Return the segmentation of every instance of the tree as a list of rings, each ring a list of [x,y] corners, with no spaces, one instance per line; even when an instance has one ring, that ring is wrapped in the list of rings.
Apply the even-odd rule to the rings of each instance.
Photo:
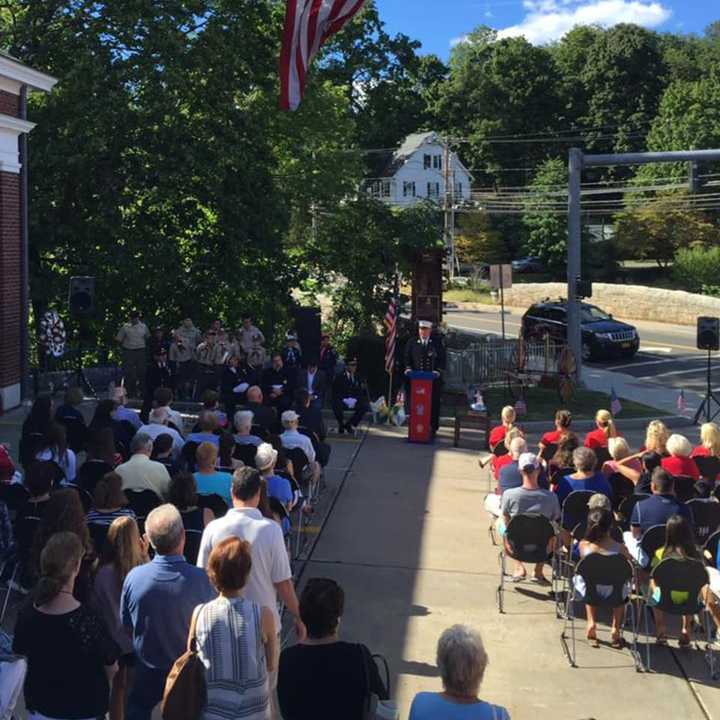
[[[462,213],[455,241],[456,252],[461,262],[477,265],[484,263],[491,264],[498,264],[508,262],[510,258],[510,254],[500,232],[494,228],[491,218],[485,213]]]

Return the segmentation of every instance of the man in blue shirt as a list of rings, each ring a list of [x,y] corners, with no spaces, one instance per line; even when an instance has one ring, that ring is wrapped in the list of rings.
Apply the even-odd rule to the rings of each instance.
[[[185,533],[181,516],[174,506],[167,504],[154,509],[145,520],[146,536],[157,554],[151,562],[134,568],[127,576],[122,587],[120,612],[123,624],[132,634],[137,663],[135,681],[128,700],[126,720],[150,720],[154,706],[161,701],[167,675],[176,659],[186,651],[190,620],[195,607],[216,597],[204,569],[188,564],[183,557]]]
[[[650,527],[657,525],[665,525],[668,519],[673,515],[678,514],[692,520],[690,510],[675,497],[674,477],[662,468],[658,467],[653,471],[651,481],[651,496],[635,504],[630,518],[630,531],[624,533],[624,539],[629,551],[641,565],[645,565],[648,561],[641,549],[640,544],[642,536]]]

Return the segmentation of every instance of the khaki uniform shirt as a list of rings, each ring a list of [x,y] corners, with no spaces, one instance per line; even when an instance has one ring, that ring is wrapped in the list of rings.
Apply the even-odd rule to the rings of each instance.
[[[258,328],[252,325],[247,330],[243,327],[239,330],[237,335],[238,341],[245,354],[249,354],[254,345],[263,345],[265,341],[264,335]]]
[[[136,324],[126,323],[120,329],[115,339],[121,343],[122,348],[128,350],[137,350],[146,348],[146,342],[150,335],[148,328],[144,323],[140,322]]]
[[[201,338],[201,334],[198,328],[194,326],[188,329],[183,325],[174,332],[175,339],[170,348],[169,359],[174,362],[186,362],[194,359],[195,350]]]
[[[222,363],[222,350],[219,344],[215,343],[211,344],[207,343],[201,343],[196,350],[196,358],[199,364],[212,367]]]

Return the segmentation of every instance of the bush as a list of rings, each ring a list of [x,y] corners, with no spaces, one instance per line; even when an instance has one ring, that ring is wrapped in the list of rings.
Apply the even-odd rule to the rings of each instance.
[[[672,273],[674,280],[684,289],[691,292],[713,294],[712,292],[706,293],[706,289],[716,285],[720,276],[720,247],[715,246],[708,248],[690,248],[678,250],[675,255]]]

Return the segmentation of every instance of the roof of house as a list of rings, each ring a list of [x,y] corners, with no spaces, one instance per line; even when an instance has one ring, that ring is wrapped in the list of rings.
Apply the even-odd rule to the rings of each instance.
[[[57,82],[56,78],[33,68],[4,50],[0,49],[0,74],[27,86],[35,90],[40,90],[48,93]]]

